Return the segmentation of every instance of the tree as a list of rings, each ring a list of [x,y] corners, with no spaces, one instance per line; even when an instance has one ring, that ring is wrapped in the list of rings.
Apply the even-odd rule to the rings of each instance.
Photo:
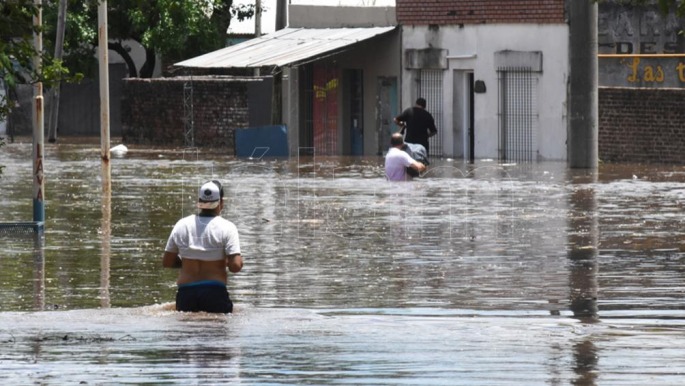
[[[119,54],[127,64],[129,77],[151,77],[156,63],[156,58],[160,56],[171,61],[181,60],[225,47],[226,31],[232,19],[243,20],[254,16],[254,6],[248,5],[234,6],[232,0],[109,0],[107,4],[108,8],[108,26],[109,48]],[[94,74],[96,68],[94,52],[97,45],[97,10],[98,0],[69,0],[65,45],[65,64],[70,68],[76,68],[89,75]],[[138,71],[126,45],[128,40],[134,40],[144,47],[146,55],[145,62]],[[53,2],[49,15],[50,21],[49,25],[54,26],[56,18],[55,4]]]
[[[680,17],[685,17],[685,1],[679,0],[658,0],[659,5],[663,13],[668,13],[673,10],[676,15]],[[649,0],[639,0],[644,3]]]
[[[0,75],[7,90],[4,98],[0,99],[0,120],[5,120],[9,115],[16,102],[12,96],[18,84],[34,84],[40,82],[48,87],[62,80],[76,80],[80,78],[80,74],[70,76],[68,69],[63,66],[61,61],[55,59],[45,52],[36,52],[34,45],[34,33],[43,32],[43,27],[34,25],[34,17],[39,14],[40,8],[31,0],[14,0],[0,3]],[[32,61],[39,56],[41,63],[40,68],[35,68]],[[4,139],[0,137],[0,147],[4,146]],[[5,166],[0,165],[0,176]]]
[[[33,43],[34,32],[42,31],[41,26],[33,26],[33,17],[38,14],[39,10],[32,0],[14,0],[0,3],[0,75],[9,91],[8,95],[12,95],[14,90],[18,84],[33,84],[41,82],[48,87],[58,81],[68,79],[72,80],[79,78],[78,74],[71,76],[67,68],[63,66],[61,61],[55,59],[45,52],[36,52]],[[16,102],[10,97],[5,97],[0,103],[0,119],[5,119]],[[38,56],[42,64],[40,70],[33,67],[33,59]]]
[[[31,1],[26,0],[10,3],[0,3],[0,74],[3,78],[5,87],[10,91],[0,103],[0,119],[6,119],[14,103],[13,99],[8,96],[18,83],[27,83],[31,74],[27,74],[20,70],[22,66],[30,70],[34,54],[32,42],[34,29],[32,25],[33,16],[37,14],[37,9],[33,6]]]
[[[685,17],[685,1],[681,0],[623,0],[623,2],[627,4],[640,5],[652,4],[657,3],[661,11],[665,14],[672,12],[677,16],[681,17]],[[592,0],[595,2],[605,1],[607,0]]]
[[[183,59],[218,49],[224,46],[226,31],[232,19],[243,20],[254,16],[254,6],[247,5],[233,6],[233,0],[110,0],[108,6],[109,48],[120,54],[127,64],[130,76],[151,77],[157,55],[172,59]],[[42,9],[31,0],[0,1],[0,74],[8,91],[7,95],[13,95],[17,85],[41,82],[48,89],[60,81],[73,81],[81,79],[83,74],[94,75],[97,70],[97,60],[94,54],[97,46],[97,9],[100,0],[69,0],[63,60],[57,60],[45,51],[36,53],[33,44],[33,33],[39,31],[43,33],[44,47],[54,47],[59,11],[57,1],[42,1]],[[129,39],[135,40],[145,46],[146,60],[139,73],[124,42]],[[15,103],[13,97],[0,98],[0,119],[6,119]],[[43,26],[33,26],[33,20],[40,10],[43,15]],[[34,69],[32,64],[36,55],[41,57],[41,69]]]

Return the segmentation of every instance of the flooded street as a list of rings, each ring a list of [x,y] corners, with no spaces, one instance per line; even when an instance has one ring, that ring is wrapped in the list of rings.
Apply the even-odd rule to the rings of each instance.
[[[129,384],[370,385],[685,385],[685,240],[685,166],[601,165],[598,171],[569,170],[564,162],[506,166],[488,159],[469,164],[451,160],[434,160],[425,177],[410,183],[385,182],[382,158],[311,157],[284,159],[237,159],[205,150],[131,147],[125,156],[111,159],[111,196],[103,194],[98,142],[70,145],[66,137],[58,144],[46,144],[44,165],[46,222],[43,240],[28,234],[0,231],[0,374],[5,384]],[[171,228],[178,219],[194,212],[198,185],[214,177],[225,185],[227,200],[223,215],[238,226],[245,265],[241,273],[230,275],[228,287],[236,307],[233,315],[182,314],[173,311],[176,271],[161,268],[161,255]],[[0,147],[0,165],[6,166],[0,181],[0,222],[32,221],[32,162],[30,139]]]

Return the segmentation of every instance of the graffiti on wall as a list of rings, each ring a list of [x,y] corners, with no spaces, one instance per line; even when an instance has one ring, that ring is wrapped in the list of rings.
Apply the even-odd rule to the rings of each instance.
[[[315,154],[320,155],[334,155],[338,153],[338,72],[336,68],[324,65],[314,64],[313,74],[314,82],[313,117],[313,142]]]
[[[629,69],[629,73],[626,80],[631,83],[658,83],[662,84],[666,81],[667,73],[674,74],[679,83],[685,85],[685,62],[679,61],[675,64],[666,64],[666,70],[662,64],[642,64],[642,61],[640,57],[635,57],[631,59],[622,61]],[[674,66],[676,68],[670,68]]]
[[[660,11],[655,3],[639,6],[630,6],[616,0],[599,2],[598,27],[599,80],[600,86],[657,87],[685,87],[685,37],[682,32],[685,28],[685,19],[679,18],[673,13],[665,14]]]
[[[328,92],[337,90],[338,84],[338,78],[328,80],[323,86],[314,85],[314,94],[315,98],[319,100],[323,100],[327,98]]]

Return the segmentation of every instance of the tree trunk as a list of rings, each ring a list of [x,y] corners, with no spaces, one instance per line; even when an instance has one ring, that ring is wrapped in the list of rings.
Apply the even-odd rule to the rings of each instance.
[[[48,140],[51,144],[57,141],[57,131],[59,112],[60,90],[60,81],[52,88],[52,101],[48,119]],[[64,40],[67,11],[67,0],[60,0],[58,11],[58,15],[56,32],[54,58],[61,61],[63,55]]]
[[[108,49],[112,50],[119,54],[125,62],[127,66],[129,74],[129,77],[134,78],[138,76],[138,73],[134,62],[131,57],[129,53],[123,46],[120,42],[108,42]]]
[[[152,78],[156,62],[156,58],[155,51],[146,47],[145,46],[146,59],[144,64],[140,70],[140,78]]]

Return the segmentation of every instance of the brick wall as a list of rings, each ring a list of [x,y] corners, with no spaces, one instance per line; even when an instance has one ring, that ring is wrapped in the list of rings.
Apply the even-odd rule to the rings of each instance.
[[[398,23],[402,25],[448,25],[471,24],[517,23],[565,23],[565,0],[470,0],[396,0],[396,12]]]
[[[605,162],[620,162],[685,164],[685,89],[618,88],[599,87],[599,159]]]
[[[184,85],[188,78],[171,78],[142,79],[138,78],[124,79],[122,103],[122,137],[125,143],[164,145],[185,145],[184,103]],[[195,145],[199,147],[220,147],[228,149],[231,154],[234,150],[234,129],[249,127],[249,117],[247,94],[247,79],[215,77],[192,78],[193,97],[193,108]]]

